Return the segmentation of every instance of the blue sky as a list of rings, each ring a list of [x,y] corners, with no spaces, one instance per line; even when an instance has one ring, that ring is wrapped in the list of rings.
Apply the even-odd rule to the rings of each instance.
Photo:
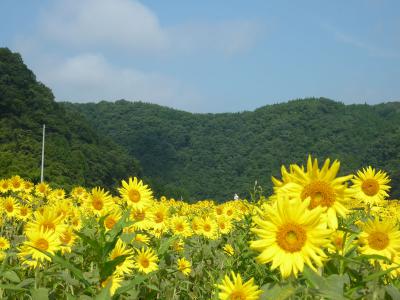
[[[50,87],[58,100],[80,102],[121,99],[146,101],[193,112],[227,112],[252,110],[263,105],[311,96],[326,97],[347,103],[376,103],[400,100],[400,2],[379,0],[351,1],[185,1],[84,0],[26,1],[2,0],[0,4],[0,17],[2,21],[0,32],[1,45],[22,53],[25,62],[35,73],[38,79]]]

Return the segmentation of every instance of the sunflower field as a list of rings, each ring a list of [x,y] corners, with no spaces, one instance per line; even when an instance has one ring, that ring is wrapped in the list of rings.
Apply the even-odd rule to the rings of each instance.
[[[77,186],[68,192],[44,182],[35,184],[17,175],[0,180],[0,299],[220,299],[243,300],[270,299],[400,299],[400,233],[399,224],[400,201],[389,199],[390,177],[383,171],[368,167],[346,176],[338,176],[340,162],[327,159],[321,166],[316,159],[309,157],[305,165],[282,166],[280,178],[273,178],[274,192],[266,198],[256,186],[250,200],[231,200],[218,204],[209,199],[192,204],[163,197],[155,199],[150,188],[136,177],[122,180],[120,187],[114,195],[100,187],[89,189]]]

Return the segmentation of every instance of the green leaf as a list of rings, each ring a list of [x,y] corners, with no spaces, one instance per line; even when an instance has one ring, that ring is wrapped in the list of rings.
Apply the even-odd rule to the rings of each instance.
[[[5,272],[2,275],[2,276],[10,281],[15,283],[19,283],[21,281],[19,277],[15,271],[9,270]]]
[[[93,250],[98,251],[102,249],[101,245],[100,245],[96,239],[93,239],[86,235],[78,231],[74,230],[74,233],[80,237],[84,242],[85,243],[90,245]]]
[[[344,284],[349,284],[350,281],[347,275],[339,275],[335,274],[328,277],[323,277],[319,275],[307,267],[305,267],[303,273],[304,276],[307,280],[315,289],[315,294],[323,297],[328,299],[337,300],[342,300],[346,299],[344,295]]]
[[[121,255],[110,261],[108,261],[102,265],[100,271],[100,275],[101,281],[105,280],[106,279],[113,274],[113,273],[118,265],[124,262],[127,257],[129,257],[129,255]]]
[[[26,289],[22,288],[17,285],[7,284],[0,284],[0,288],[6,290],[23,291],[29,291]]]
[[[400,292],[397,288],[392,285],[389,285],[385,286],[386,293],[394,300],[399,299],[400,299]]]
[[[172,237],[165,239],[162,240],[157,252],[161,256],[168,251],[169,248],[174,241],[178,239],[178,237],[176,236],[172,236]]]
[[[297,290],[297,289],[290,285],[286,285],[282,286],[278,284],[268,284],[263,286],[262,285],[263,294],[261,295],[261,299],[264,300],[285,300],[289,298],[295,294]]]
[[[49,290],[46,288],[40,288],[36,289],[31,289],[31,292],[32,300],[48,300],[48,296]]]
[[[117,289],[114,295],[119,295],[124,293],[132,289],[137,285],[144,281],[147,277],[148,276],[140,275],[136,275],[134,279],[130,280],[129,283]]]
[[[394,270],[398,269],[400,266],[396,266],[387,269],[383,271],[376,272],[372,274],[365,277],[364,280],[365,282],[373,280],[383,276],[393,271]]]

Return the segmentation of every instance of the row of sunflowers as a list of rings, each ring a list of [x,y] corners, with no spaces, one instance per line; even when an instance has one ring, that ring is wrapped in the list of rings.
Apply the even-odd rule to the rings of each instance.
[[[399,299],[400,235],[398,224],[399,200],[389,200],[390,180],[386,172],[368,167],[346,176],[338,176],[340,162],[327,160],[320,166],[317,160],[309,157],[305,165],[282,166],[280,178],[272,178],[274,190],[270,197],[261,196],[250,200],[232,200],[219,204],[209,199],[192,204],[163,197],[155,199],[150,188],[136,177],[123,180],[115,196],[98,186],[90,190],[83,187],[75,187],[68,193],[60,188],[53,188],[46,182],[35,184],[18,176],[0,180],[0,297],[6,299],[228,299],[236,300],[273,299]]]

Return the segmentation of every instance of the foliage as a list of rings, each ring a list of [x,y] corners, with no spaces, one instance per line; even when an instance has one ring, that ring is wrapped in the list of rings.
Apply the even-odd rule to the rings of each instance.
[[[102,102],[95,104],[63,104],[69,109],[83,115],[102,135],[112,137],[114,141],[123,146],[140,161],[143,168],[144,175],[151,179],[155,190],[167,195],[189,199],[214,198],[218,200],[228,199],[236,193],[243,197],[249,197],[249,188],[257,180],[266,192],[271,192],[271,184],[267,175],[271,173],[274,177],[279,173],[280,165],[303,161],[308,154],[339,159],[344,165],[342,172],[354,172],[357,168],[371,164],[388,172],[393,181],[392,197],[400,197],[400,103],[390,103],[375,105],[346,105],[323,98],[315,99],[311,98],[262,107],[252,112],[213,114],[193,114],[156,105],[138,102],[118,101],[114,103]]]
[[[37,81],[34,74],[24,65],[20,55],[12,52],[5,48],[0,48],[0,171],[3,177],[18,174],[28,177],[35,181],[39,180],[40,172],[42,137],[42,124],[46,124],[45,171],[45,179],[68,189],[73,183],[88,186],[102,185],[111,188],[119,179],[131,174],[139,174],[140,168],[136,160],[127,154],[125,150],[108,139],[97,134],[93,128],[81,117],[71,112],[66,111],[64,107],[54,101],[54,97],[51,91],[41,83]]]

